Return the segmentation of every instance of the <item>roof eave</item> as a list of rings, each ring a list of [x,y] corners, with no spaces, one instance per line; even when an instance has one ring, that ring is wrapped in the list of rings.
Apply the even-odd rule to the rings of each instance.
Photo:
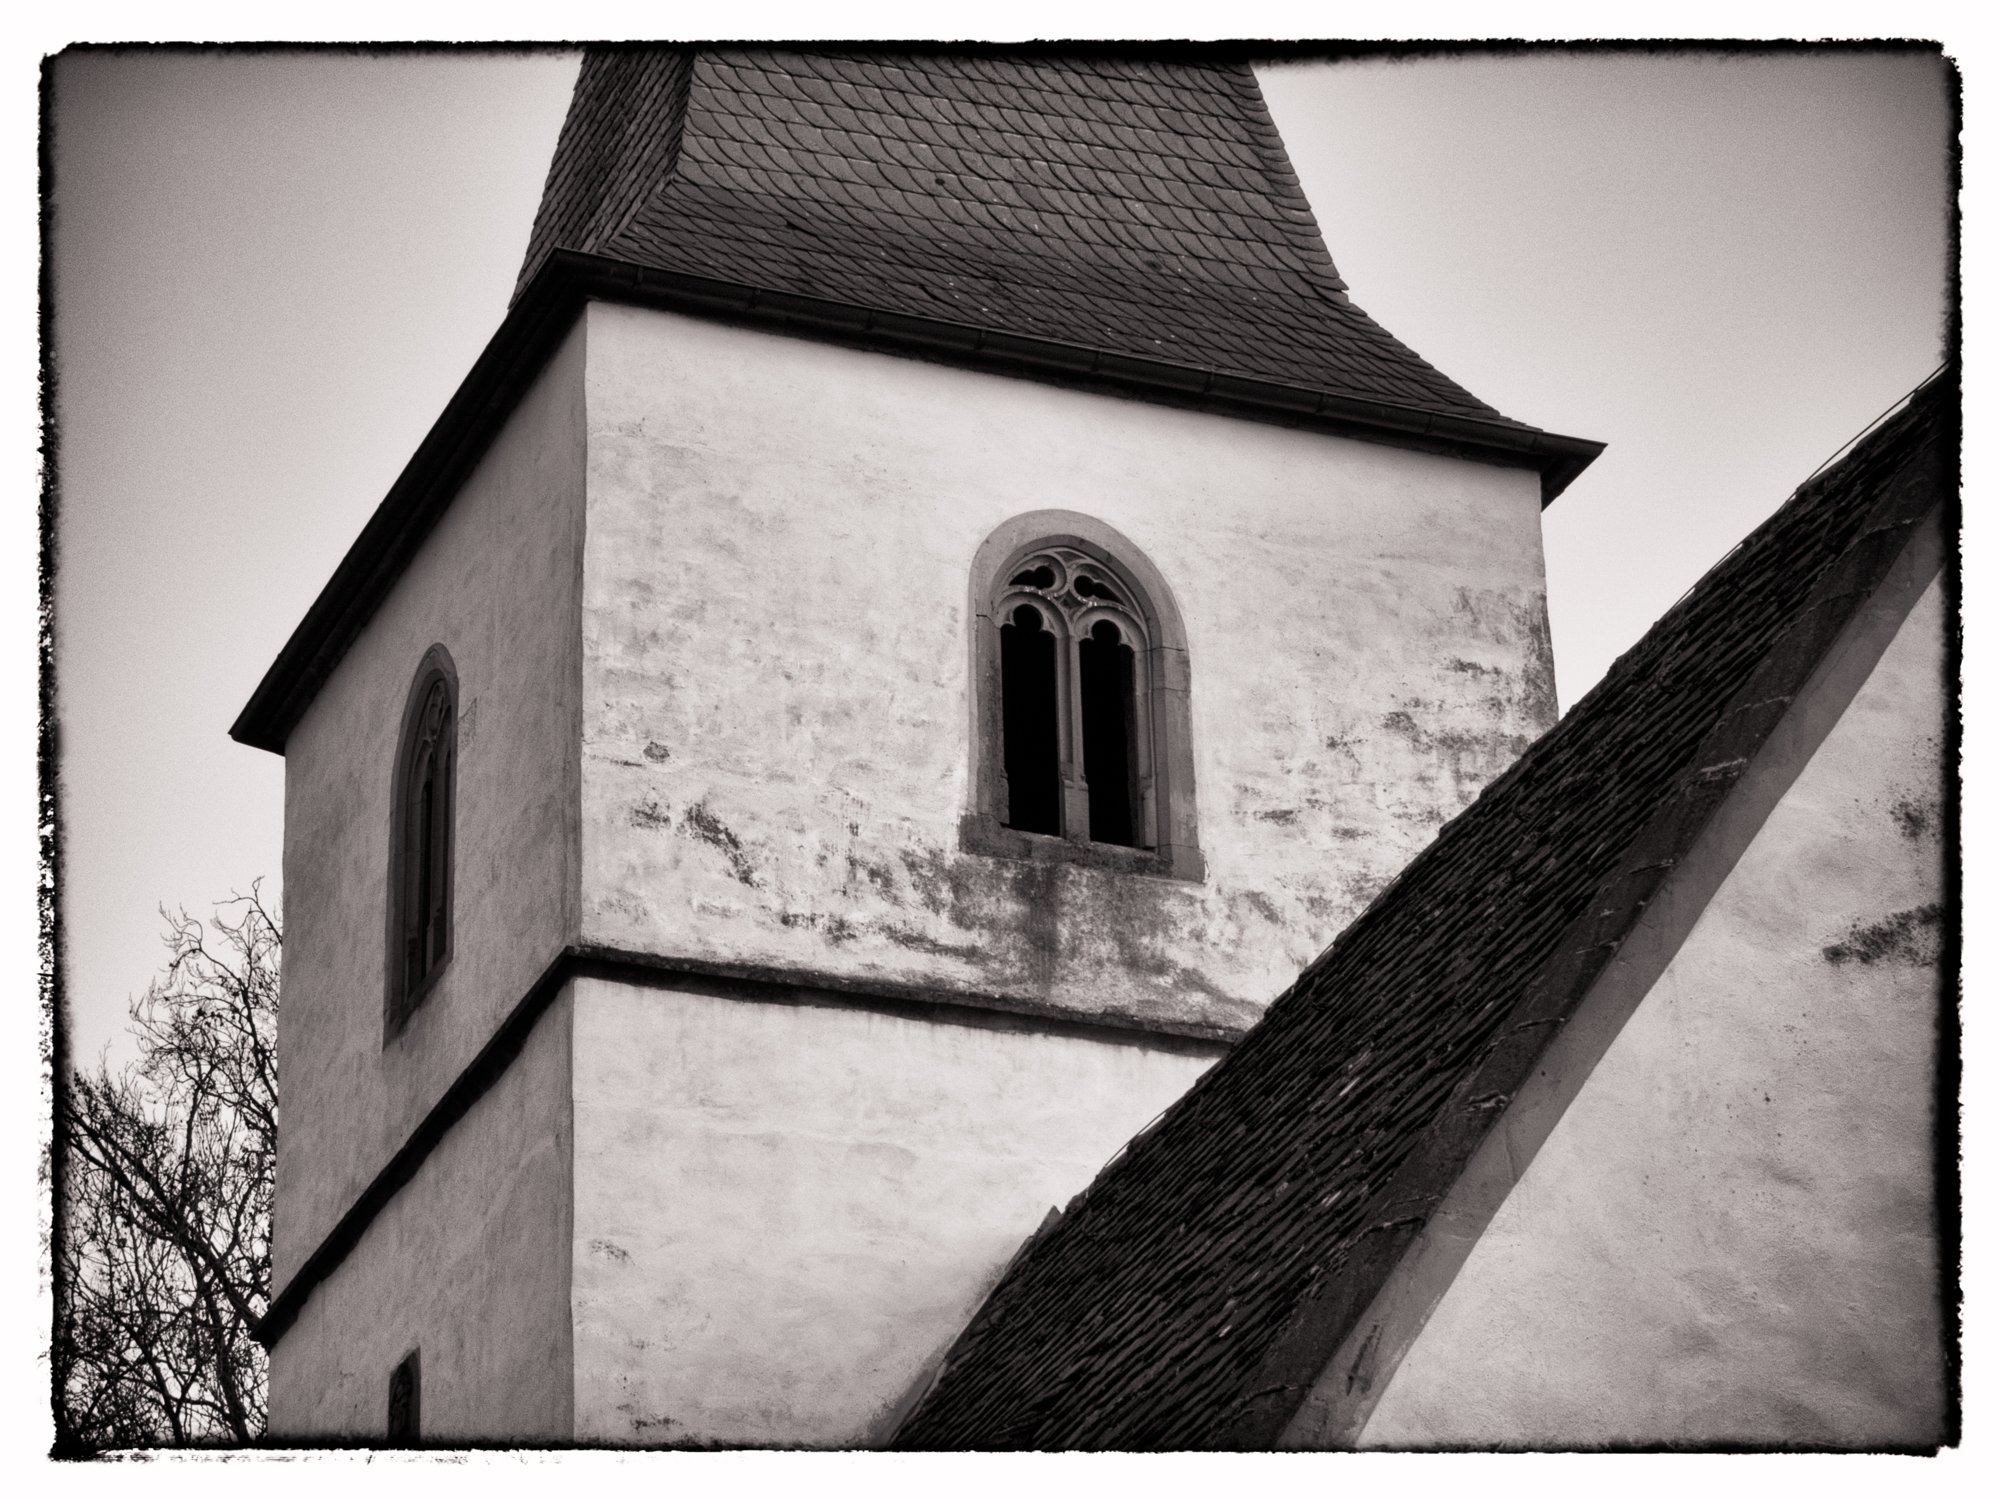
[[[1556,498],[1606,445],[1505,421],[1455,415],[1130,354],[1079,343],[1001,332],[973,324],[879,309],[835,299],[785,292],[565,250],[555,256],[588,282],[588,296],[782,326],[791,331],[991,368],[1087,380],[1151,398],[1201,404],[1241,415],[1273,417],[1375,441],[1442,452],[1539,472],[1544,506]]]
[[[1545,507],[1603,450],[1603,444],[1508,423],[1444,414],[1089,347],[650,267],[567,250],[552,253],[508,313],[435,423],[263,677],[228,732],[237,742],[282,754],[289,732],[443,512],[473,464],[588,300],[607,300],[757,324],[865,347],[1123,391],[1128,394],[1537,471]]]
[[[562,275],[541,275],[509,312],[260,681],[228,732],[237,742],[283,755],[287,736],[448,505],[465,476],[568,329],[582,305],[582,292]]]

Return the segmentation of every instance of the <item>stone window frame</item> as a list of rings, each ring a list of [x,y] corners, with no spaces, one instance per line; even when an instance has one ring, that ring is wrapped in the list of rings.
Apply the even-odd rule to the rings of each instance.
[[[421,660],[406,697],[393,772],[386,911],[384,1046],[395,1039],[436,986],[454,954],[455,849],[459,680],[451,654],[441,643],[432,645]],[[442,888],[437,904],[440,912],[440,952],[413,984],[409,981],[407,945],[411,939],[412,903],[418,874],[413,865],[418,849],[412,817],[413,783],[420,756],[432,743],[433,731],[426,723],[434,693],[442,688],[445,710],[433,733],[441,748],[442,771],[433,770],[433,786],[442,785],[440,821],[443,838],[437,862]]]
[[[971,806],[961,820],[961,847],[968,852],[1041,863],[1066,863],[1200,882],[1206,873],[1198,838],[1186,633],[1172,590],[1146,554],[1115,528],[1077,511],[1050,509],[1024,513],[1002,523],[979,545],[969,573]],[[1096,843],[1074,830],[1088,797],[1069,744],[1063,750],[1064,835],[1030,833],[1005,826],[1000,634],[1004,608],[1030,601],[1067,641],[1076,622],[1054,623],[1045,601],[1018,595],[1008,582],[1027,559],[1052,548],[1078,553],[1100,567],[1133,604],[1141,630],[1137,714],[1145,737],[1140,758],[1150,785],[1140,787],[1142,848]],[[1058,653],[1058,693],[1070,694],[1073,668],[1066,658],[1075,646],[1066,644]],[[1093,607],[1083,628],[1101,615]],[[1115,621],[1124,612],[1105,610]]]

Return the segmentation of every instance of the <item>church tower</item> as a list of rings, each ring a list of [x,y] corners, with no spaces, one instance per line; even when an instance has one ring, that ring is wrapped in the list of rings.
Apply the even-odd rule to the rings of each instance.
[[[1326,250],[1247,66],[1218,59],[648,48],[587,53],[508,316],[231,731],[286,758],[284,1104],[270,1316],[274,1437],[853,1446],[883,1439],[1025,1238],[1220,1055],[1421,846],[1555,718],[1538,513],[1599,450],[1500,416],[1402,345],[1354,305]]]

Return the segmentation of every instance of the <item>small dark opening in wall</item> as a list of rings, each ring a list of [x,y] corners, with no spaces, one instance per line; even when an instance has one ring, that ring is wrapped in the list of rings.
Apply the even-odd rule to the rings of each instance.
[[[421,1440],[421,1388],[419,1351],[412,1350],[395,1368],[390,1376],[388,1400],[387,1437],[390,1445],[413,1445]]]
[[[1056,834],[1061,833],[1055,637],[1046,629],[1036,608],[1021,604],[1001,631],[1001,654],[1004,767],[1008,785],[1007,826],[1029,832]]]
[[[1079,659],[1084,765],[1089,797],[1090,840],[1126,846],[1134,846],[1135,808],[1136,717],[1133,696],[1134,661],[1132,649],[1122,639],[1117,626],[1101,619],[1079,645]]]

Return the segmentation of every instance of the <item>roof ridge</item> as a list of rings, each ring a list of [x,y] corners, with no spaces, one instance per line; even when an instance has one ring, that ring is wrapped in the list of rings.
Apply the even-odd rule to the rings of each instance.
[[[669,182],[679,154],[692,49],[674,46],[629,47],[594,44],[584,48],[571,102],[560,130],[510,306],[518,302],[542,264],[557,249],[599,244],[629,221],[639,202],[649,195],[647,180],[637,170],[649,164],[659,168],[652,181]]]
[[[1823,566],[1803,602],[1717,714],[1699,743],[1683,762],[1647,820],[1627,840],[1483,1047],[1478,1064],[1467,1070],[1375,1200],[1390,1236],[1370,1249],[1371,1278],[1328,1277],[1314,1286],[1236,1404],[1236,1438],[1245,1445],[1272,1445],[1409,1242],[1428,1220],[1422,1204],[1440,1202],[1484,1137],[1623,947],[1655,896],[1726,802],[1851,621],[1886,578],[1926,515],[1942,502],[1933,496],[1912,507],[1912,496],[1892,486],[1869,509],[1854,536]],[[1889,459],[1898,473],[1922,455],[1910,450]],[[1311,1365],[1303,1386],[1285,1377]],[[1330,1306],[1347,1317],[1324,1316]],[[1509,1041],[1526,1034],[1527,1046]]]
[[[1284,995],[1298,987],[1379,906],[1386,905],[1403,884],[1421,876],[1424,863],[1434,858],[1458,825],[1472,820],[1484,804],[1496,803],[1519,781],[1535,773],[1566,724],[1602,707],[1602,700],[1619,691],[1659,647],[1661,637],[1672,634],[1692,614],[1733,581],[1724,574],[1731,564],[1756,546],[1787,512],[1809,505],[1822,494],[1857,476],[1849,471],[1891,461],[1876,449],[1857,462],[1855,452],[1829,472],[1824,466],[1794,489],[1784,502],[1720,558],[1629,648],[1618,656],[1598,681],[1547,731],[1498,776],[1481,789],[1470,804],[1441,826],[1436,836],[1303,970]],[[1918,409],[1918,399],[1940,380],[1938,373],[1899,400],[1886,418],[1878,418],[1864,436],[1883,433],[1902,418],[1913,424],[1932,415]],[[1822,575],[1836,564],[1830,561]]]
[[[695,72],[705,54],[701,49],[675,47],[663,65],[664,82],[658,106],[667,122],[651,163],[650,182],[635,183],[616,216],[606,216],[601,208],[592,228],[593,239],[608,244],[620,239],[645,203],[660,196],[676,177],[685,133],[687,108]]]
[[[1907,392],[1829,456],[1750,532],[1738,540],[1680,595],[1640,638],[1619,655],[1572,709],[1573,713],[1585,707],[1637,657],[1655,632],[1669,628],[1694,607],[1693,602],[1747,549],[1753,547],[1778,518],[1793,508],[1810,504],[1813,498],[1852,480],[1856,471],[1881,462],[1890,429],[1935,419],[1934,407],[1949,367],[1943,364],[1916,387]],[[1480,794],[1484,796],[1520,770],[1525,756]]]

